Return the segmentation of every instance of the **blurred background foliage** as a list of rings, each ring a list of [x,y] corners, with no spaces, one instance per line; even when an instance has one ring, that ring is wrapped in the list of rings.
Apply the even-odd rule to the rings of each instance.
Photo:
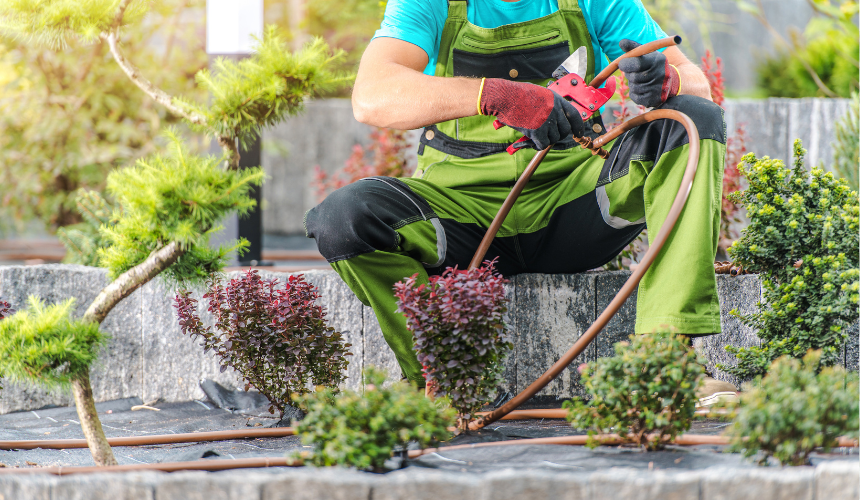
[[[115,167],[127,164],[155,151],[158,146],[151,141],[163,127],[180,121],[135,87],[112,59],[106,42],[99,40],[87,45],[71,44],[60,51],[5,35],[0,38],[0,207],[0,230],[20,229],[27,221],[40,220],[50,230],[80,222],[81,216],[75,205],[76,192],[81,188],[102,191],[107,174]],[[144,22],[128,26],[124,31],[124,50],[143,72],[154,76],[154,83],[173,93],[205,99],[194,83],[194,74],[208,65],[204,45],[203,0],[159,0],[153,4]],[[168,79],[165,68],[172,68]]]

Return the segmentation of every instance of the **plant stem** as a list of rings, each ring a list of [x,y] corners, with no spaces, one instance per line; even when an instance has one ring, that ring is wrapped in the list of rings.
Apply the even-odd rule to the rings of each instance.
[[[119,302],[173,264],[185,251],[178,241],[173,241],[160,249],[153,251],[145,261],[122,274],[102,290],[93,301],[83,316],[84,320],[101,324],[107,315]]]
[[[96,466],[103,466],[118,465],[106,438],[96,411],[92,388],[90,382],[88,369],[72,381],[72,390],[81,427]]]
[[[218,142],[226,156],[225,160],[226,160],[228,168],[234,170],[239,170],[239,165],[240,155],[236,143],[235,137],[231,137],[216,135]]]
[[[191,123],[197,125],[206,126],[205,118],[200,114],[189,111],[174,103],[174,97],[157,87],[142,75],[139,69],[123,56],[118,45],[117,33],[113,31],[102,36],[108,42],[113,58],[126,74],[141,90],[175,114],[182,117]]]

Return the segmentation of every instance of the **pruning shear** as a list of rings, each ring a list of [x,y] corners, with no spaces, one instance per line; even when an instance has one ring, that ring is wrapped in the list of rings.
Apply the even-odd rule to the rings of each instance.
[[[560,64],[552,74],[553,80],[546,86],[548,88],[568,101],[577,109],[583,121],[587,120],[609,100],[616,91],[616,79],[609,79],[604,88],[592,88],[585,83],[584,76],[587,71],[587,51],[585,46],[579,48]],[[515,145],[528,139],[524,136],[505,149],[511,156],[519,150]],[[496,119],[493,123],[494,128],[498,130],[506,125]]]

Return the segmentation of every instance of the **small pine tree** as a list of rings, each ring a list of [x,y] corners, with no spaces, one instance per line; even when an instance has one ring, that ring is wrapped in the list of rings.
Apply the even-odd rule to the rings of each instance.
[[[114,208],[98,191],[82,189],[77,192],[76,201],[77,209],[83,218],[83,222],[58,229],[57,234],[60,240],[68,251],[63,262],[88,266],[99,266],[98,250],[107,246],[108,243],[102,234],[101,228],[111,226],[114,222],[113,216]]]

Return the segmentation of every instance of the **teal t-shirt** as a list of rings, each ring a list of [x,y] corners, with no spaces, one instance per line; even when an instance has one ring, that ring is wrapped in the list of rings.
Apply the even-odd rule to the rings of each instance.
[[[618,45],[619,41],[625,38],[641,43],[647,43],[667,36],[653,20],[639,0],[579,0],[579,5],[582,10],[592,42],[595,56],[595,75],[607,65],[607,56],[611,61],[623,54]],[[387,37],[399,39],[416,45],[427,53],[429,61],[424,73],[434,75],[442,31],[447,17],[447,0],[388,0],[383,21],[374,38]],[[557,0],[520,0],[513,2],[501,0],[470,0],[467,5],[467,20],[477,26],[490,29],[543,17],[558,10]]]

